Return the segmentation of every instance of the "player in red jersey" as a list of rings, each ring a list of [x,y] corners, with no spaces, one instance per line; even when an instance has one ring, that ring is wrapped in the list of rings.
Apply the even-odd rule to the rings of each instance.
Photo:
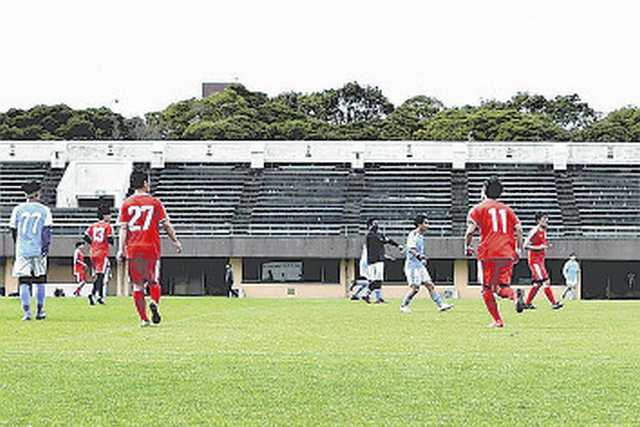
[[[492,327],[503,327],[504,323],[499,312],[494,293],[503,298],[508,298],[515,301],[516,311],[520,314],[524,308],[522,292],[519,288],[515,294],[510,286],[513,266],[518,260],[522,242],[522,229],[519,219],[509,206],[497,200],[502,193],[503,187],[498,177],[494,176],[484,183],[481,196],[481,202],[472,208],[468,215],[468,226],[465,236],[465,251],[468,257],[472,254],[471,243],[475,232],[479,229],[481,237],[477,250],[478,268],[478,279],[482,286],[482,297],[489,312],[493,319]]]
[[[87,266],[84,260],[84,255],[83,250],[85,243],[84,241],[80,241],[75,244],[75,249],[73,257],[73,273],[75,278],[78,285],[74,292],[74,296],[79,296],[81,291],[83,287],[86,283],[86,270]]]
[[[141,171],[134,171],[131,176],[131,187],[135,190],[134,194],[125,200],[121,206],[119,219],[120,229],[118,259],[128,259],[128,276],[133,285],[133,297],[136,308],[141,320],[141,326],[146,326],[150,324],[147,316],[144,290],[147,285],[151,299],[149,306],[152,313],[152,320],[154,324],[160,323],[161,319],[159,308],[161,289],[159,282],[159,265],[161,252],[160,227],[163,227],[179,254],[182,250],[182,244],[178,239],[161,202],[150,194],[150,187],[147,175]]]
[[[104,304],[104,286],[105,276],[108,267],[109,245],[113,245],[114,241],[111,223],[111,209],[105,206],[100,206],[97,211],[98,221],[90,226],[84,233],[83,238],[86,242],[90,244],[90,252],[91,262],[96,276],[93,285],[92,293],[88,296],[90,305],[95,305],[97,296],[97,302],[102,305]]]
[[[532,303],[540,287],[544,287],[544,293],[551,304],[553,309],[559,309],[563,307],[562,303],[557,302],[550,286],[550,280],[545,265],[546,250],[549,246],[547,235],[548,215],[542,212],[536,212],[535,216],[536,226],[532,228],[525,240],[524,249],[528,250],[528,262],[532,277],[532,286],[527,296],[525,303],[525,309],[536,309]]]

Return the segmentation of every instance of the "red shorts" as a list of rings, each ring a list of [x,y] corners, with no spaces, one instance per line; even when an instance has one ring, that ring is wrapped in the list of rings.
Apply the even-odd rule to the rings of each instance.
[[[131,258],[128,259],[128,272],[130,281],[135,284],[142,285],[146,283],[151,284],[159,283],[159,271],[160,265],[159,258],[153,255],[145,254],[134,254]]]
[[[85,282],[86,282],[86,272],[83,270],[79,272],[75,272],[74,275],[78,284]]]
[[[491,289],[496,290],[499,285],[510,285],[513,271],[513,267],[514,261],[510,259],[491,259],[489,260],[478,260],[478,281],[484,286],[490,287]]]
[[[99,273],[103,274],[106,272],[106,268],[108,260],[108,257],[105,255],[98,255],[100,256],[91,257],[91,261],[93,268],[97,275],[97,273]]]
[[[529,262],[529,266],[532,276],[532,280],[534,283],[546,281],[549,277],[546,269],[544,261],[538,262]]]

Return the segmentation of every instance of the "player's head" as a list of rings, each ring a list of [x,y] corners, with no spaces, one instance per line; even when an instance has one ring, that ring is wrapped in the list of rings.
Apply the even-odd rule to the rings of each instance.
[[[131,175],[130,180],[130,185],[133,190],[141,190],[146,192],[150,192],[150,187],[149,180],[148,176],[146,172],[141,170],[134,170]]]
[[[24,184],[23,183],[22,189],[25,193],[28,199],[37,199],[40,197],[40,193],[41,187],[40,183],[36,181],[31,181]]]
[[[569,257],[571,260],[575,261],[576,259],[577,258],[575,253],[571,253]]]
[[[379,225],[378,218],[374,217],[368,219],[367,224],[368,229],[377,229]]]
[[[76,249],[79,248],[83,248],[85,244],[85,242],[83,241],[78,241],[75,243],[75,247]]]
[[[502,184],[498,176],[494,175],[487,180],[483,185],[482,192],[483,198],[497,199],[501,196],[503,189]]]
[[[536,224],[537,224],[543,227],[547,227],[548,221],[548,214],[545,214],[547,213],[541,211],[537,211],[535,214],[535,218]]]
[[[106,222],[110,222],[111,220],[111,211],[109,207],[104,205],[102,205],[98,207],[97,212],[97,218]]]
[[[417,229],[422,233],[426,232],[428,228],[428,220],[426,215],[422,214],[418,214],[414,219],[414,224]]]

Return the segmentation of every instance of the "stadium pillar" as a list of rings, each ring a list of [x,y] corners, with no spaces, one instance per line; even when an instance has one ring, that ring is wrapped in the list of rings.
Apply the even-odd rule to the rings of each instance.
[[[342,259],[340,265],[340,284],[344,290],[344,294],[345,298],[349,296],[349,288],[350,284],[355,278],[355,261],[351,259]]]
[[[242,287],[243,277],[242,258],[235,257],[229,258],[229,263],[232,269],[234,282],[233,285],[234,288],[238,288]]]
[[[129,296],[129,290],[127,281],[125,271],[128,271],[127,261],[121,262],[123,261],[117,261],[116,278],[116,289],[117,287],[116,296]]]
[[[14,261],[13,257],[5,257],[4,273],[4,277],[5,295],[8,296],[9,294],[17,292],[17,279],[13,277],[12,273],[13,269],[13,261]]]
[[[469,275],[468,260],[466,259],[458,259],[454,261],[454,287],[459,298],[467,294],[468,282],[468,273]]]

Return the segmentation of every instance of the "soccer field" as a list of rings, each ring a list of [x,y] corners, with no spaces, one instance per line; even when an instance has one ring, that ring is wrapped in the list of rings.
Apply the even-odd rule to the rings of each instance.
[[[397,300],[382,307],[341,300],[270,300],[190,298],[164,298],[162,304],[164,319],[160,327],[140,328],[130,298],[111,298],[106,307],[88,307],[84,299],[48,299],[49,320],[22,322],[18,299],[0,299],[0,425],[363,425],[449,424],[470,425],[636,424],[640,422],[640,302],[574,302],[562,311],[552,311],[541,298],[538,310],[517,315],[506,301],[501,304],[507,325],[503,330],[486,329],[490,320],[480,300],[457,301],[454,312],[438,313],[422,293],[410,315],[400,315]]]

